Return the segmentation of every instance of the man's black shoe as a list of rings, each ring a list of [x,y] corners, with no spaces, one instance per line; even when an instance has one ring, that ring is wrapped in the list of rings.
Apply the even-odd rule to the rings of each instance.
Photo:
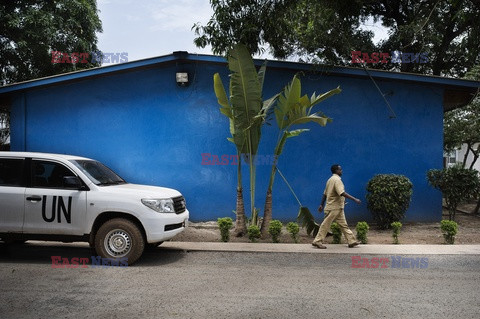
[[[312,243],[312,246],[314,246],[320,249],[325,249],[328,248],[320,243]]]
[[[352,248],[357,246],[362,242],[357,241],[356,242],[349,244],[348,245],[349,248]]]

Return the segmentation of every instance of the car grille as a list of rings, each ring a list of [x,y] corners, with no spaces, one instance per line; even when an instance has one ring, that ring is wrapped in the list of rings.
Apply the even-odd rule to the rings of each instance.
[[[174,206],[175,213],[178,214],[185,212],[186,208],[186,202],[183,196],[179,196],[179,197],[172,198]]]

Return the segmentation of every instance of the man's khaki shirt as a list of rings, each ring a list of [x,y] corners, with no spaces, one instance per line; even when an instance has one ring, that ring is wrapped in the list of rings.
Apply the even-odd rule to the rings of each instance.
[[[345,204],[345,198],[341,194],[345,192],[344,185],[339,175],[334,174],[327,180],[326,187],[323,194],[327,197],[326,202],[325,211],[333,210],[338,209],[343,209]]]

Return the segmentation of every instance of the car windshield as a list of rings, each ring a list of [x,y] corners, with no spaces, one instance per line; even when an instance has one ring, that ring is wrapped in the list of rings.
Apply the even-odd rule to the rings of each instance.
[[[71,162],[83,172],[94,184],[99,185],[115,185],[124,184],[127,182],[119,176],[110,169],[103,164],[97,161],[89,160],[72,160]]]

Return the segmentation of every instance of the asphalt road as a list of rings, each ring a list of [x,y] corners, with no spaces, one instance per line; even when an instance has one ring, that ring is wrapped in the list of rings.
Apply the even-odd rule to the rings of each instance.
[[[66,258],[91,258],[92,252],[84,246],[44,246],[30,245],[5,247],[0,243],[0,318],[250,318],[480,318],[480,255],[461,256],[445,255],[403,256],[399,257],[427,258],[425,268],[392,268],[391,256],[361,255],[371,263],[373,257],[389,258],[388,268],[352,268],[352,254],[258,253],[218,252],[193,252],[159,249],[147,251],[138,263],[130,267],[100,268],[87,264],[89,268],[52,268],[51,255]]]

